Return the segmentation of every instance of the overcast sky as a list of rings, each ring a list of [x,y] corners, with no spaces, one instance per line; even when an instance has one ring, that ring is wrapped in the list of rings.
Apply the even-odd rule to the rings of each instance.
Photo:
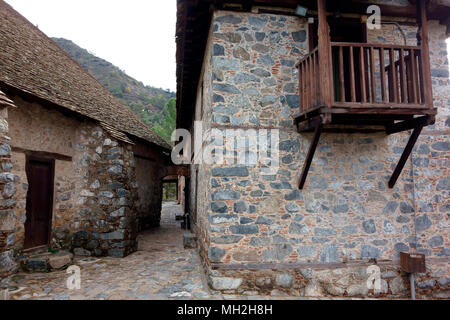
[[[99,57],[107,60],[117,66],[131,76],[147,85],[175,91],[176,87],[175,33],[176,15],[176,0],[28,0],[5,0],[18,11],[50,37],[61,37],[71,40]],[[450,53],[450,38],[447,42]]]
[[[147,85],[175,91],[176,87],[175,33],[176,15],[176,0],[28,0],[5,0],[8,3],[50,37],[62,37],[73,41],[80,46],[117,66],[131,76]]]

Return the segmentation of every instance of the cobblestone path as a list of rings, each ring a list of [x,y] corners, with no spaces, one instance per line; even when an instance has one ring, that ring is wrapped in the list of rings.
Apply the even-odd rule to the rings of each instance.
[[[181,208],[173,203],[165,203],[162,210],[161,227],[141,233],[138,237],[138,251],[124,258],[88,258],[86,262],[86,257],[75,257],[73,264],[79,266],[81,270],[81,290],[69,290],[66,283],[69,276],[65,270],[48,273],[28,273],[22,272],[13,276],[9,286],[17,287],[16,291],[10,292],[10,300],[168,300],[188,299],[201,300],[267,300],[271,299],[292,300],[306,300],[301,297],[290,297],[283,294],[278,294],[271,296],[261,296],[254,292],[248,292],[244,295],[224,295],[218,292],[212,292],[208,287],[199,256],[195,249],[184,249],[182,242],[183,231],[180,227],[180,221],[176,221],[175,216]]]
[[[68,290],[66,283],[69,276],[64,270],[50,273],[20,273],[15,275],[11,284],[19,288],[11,293],[11,299],[96,299],[144,299],[220,299],[225,297],[218,295],[212,295],[208,288],[198,253],[194,250],[184,250],[182,242],[183,231],[180,227],[179,221],[175,221],[175,214],[179,208],[172,203],[165,203],[163,207],[161,227],[152,230],[146,231],[139,235],[139,250],[125,258],[107,258],[93,259],[89,262],[82,262],[83,258],[75,258],[73,263],[81,268],[81,290]]]

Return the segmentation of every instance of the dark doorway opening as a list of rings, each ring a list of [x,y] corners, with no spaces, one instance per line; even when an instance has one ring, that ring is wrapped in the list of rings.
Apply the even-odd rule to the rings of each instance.
[[[361,22],[359,19],[351,19],[333,16],[327,19],[330,30],[330,42],[337,42],[360,43],[367,43],[367,33],[366,24]],[[335,101],[341,101],[341,93],[339,89],[339,72],[338,68],[339,64],[339,55],[338,48],[334,48],[332,54]],[[309,24],[309,50],[312,51],[318,46],[318,23],[316,18],[315,23]],[[350,81],[350,52],[349,48],[344,48],[343,51],[344,73],[344,81],[347,85]],[[355,69],[355,78],[359,79],[361,75],[358,67],[360,64],[360,53],[358,48],[355,48],[352,53]],[[355,91],[356,101],[361,101],[362,95],[360,86],[356,86]],[[350,102],[350,87],[346,85],[345,92],[345,100]],[[369,76],[367,72],[368,68],[366,67],[366,72],[365,76],[367,80]],[[363,54],[366,61],[367,61],[366,53]]]
[[[330,28],[330,42],[337,42],[362,43],[367,43],[367,35],[366,24],[357,19],[330,18],[329,22]],[[368,87],[368,77],[369,77],[367,65],[365,68],[365,75],[361,75],[360,67],[361,61],[361,55],[360,48],[355,48],[351,52],[350,48],[343,48],[344,78],[344,83],[349,84],[351,80],[350,56],[352,56],[356,79],[360,79],[362,76],[366,76],[366,84]],[[334,85],[335,101],[341,101],[341,93],[339,89],[340,82],[339,75],[339,48],[335,47],[332,52]],[[343,100],[347,101],[351,101],[351,95],[350,86],[346,84],[344,94],[345,96]],[[361,88],[358,84],[355,89],[356,101],[362,101],[362,92]],[[363,63],[367,64],[367,53],[363,51]]]
[[[43,246],[49,245],[51,233],[51,229],[53,206],[54,180],[54,168],[55,162],[51,159],[45,159],[32,156],[28,156],[26,162],[26,173],[28,181],[28,189],[26,203],[26,211],[25,234],[24,249],[28,249]]]

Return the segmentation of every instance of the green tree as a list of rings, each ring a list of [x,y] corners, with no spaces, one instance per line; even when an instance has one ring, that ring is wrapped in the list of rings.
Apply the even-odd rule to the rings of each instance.
[[[172,132],[176,129],[176,99],[172,98],[163,109],[160,116],[153,117],[153,125],[152,130],[156,133],[166,141],[170,144],[172,144],[171,139]]]

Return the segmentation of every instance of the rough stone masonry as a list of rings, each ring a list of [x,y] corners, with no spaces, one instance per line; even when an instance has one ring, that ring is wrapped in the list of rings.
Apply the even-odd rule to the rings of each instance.
[[[193,194],[197,195],[195,226],[211,287],[226,292],[259,292],[313,296],[343,296],[408,297],[408,276],[399,270],[399,252],[414,248],[427,256],[427,273],[417,275],[418,296],[449,298],[450,271],[448,258],[450,253],[449,224],[449,155],[450,97],[445,28],[436,21],[429,21],[430,51],[435,106],[439,109],[436,124],[427,128],[420,138],[412,156],[412,167],[409,162],[394,189],[388,189],[387,181],[408,140],[409,134],[323,134],[303,192],[298,190],[297,182],[311,138],[310,134],[298,134],[292,121],[299,112],[298,77],[295,63],[308,52],[308,21],[293,16],[215,11],[208,40],[197,97],[196,119],[203,121],[205,129],[219,130],[226,137],[226,127],[255,128],[279,128],[280,169],[274,175],[263,175],[260,166],[195,165],[190,172],[197,172],[198,187],[195,191],[195,176],[191,179]],[[381,268],[382,286],[380,290],[369,290],[367,286],[367,267],[375,262]],[[400,33],[394,40],[391,25],[380,30],[368,31],[368,39],[403,44]],[[219,152],[225,147],[222,139],[208,141]],[[409,41],[415,37],[415,32],[408,33]]]
[[[1,192],[0,229],[0,275],[2,279],[15,272],[22,262],[27,261],[29,253],[23,253],[27,216],[27,194],[29,190],[29,183],[26,171],[27,156],[35,154],[46,157],[55,157],[54,188],[49,247],[53,250],[67,250],[79,256],[106,256],[123,257],[137,250],[136,236],[139,231],[152,227],[159,226],[162,196],[163,160],[160,152],[138,141],[133,144],[127,143],[114,137],[102,126],[92,121],[69,117],[56,110],[50,110],[37,103],[30,103],[17,96],[13,98],[15,107],[8,110],[3,106],[1,123],[2,135],[0,148],[2,173],[0,175]],[[33,270],[45,270],[45,267],[37,265]],[[31,267],[23,265],[27,270]]]
[[[12,166],[11,161],[11,154],[10,139],[8,135],[8,108],[15,108],[15,104],[0,91],[0,170],[0,188],[1,192],[0,203],[0,279],[9,275],[17,270],[17,265],[14,258],[14,251],[12,247],[14,242],[14,232],[16,221],[16,217],[14,209],[16,203],[11,199],[15,192],[14,177],[11,173]]]
[[[0,67],[1,105],[10,105],[8,113],[2,109],[0,128],[0,278],[14,271],[17,263],[48,251],[69,251],[80,256],[107,256],[124,257],[137,249],[136,236],[140,230],[160,225],[162,177],[165,173],[167,156],[170,146],[137,118],[129,108],[125,106],[50,39],[4,1],[0,0],[0,41],[3,45],[0,51]]]
[[[15,177],[15,187],[17,191],[12,195],[16,205],[16,221],[12,242],[17,253],[21,252],[24,244],[27,194],[29,186],[25,168],[27,155],[31,152],[47,152],[64,156],[55,160],[54,202],[51,226],[51,241],[50,246],[54,249],[63,249],[73,251],[76,255],[89,256],[116,256],[123,257],[136,250],[136,237],[139,230],[159,225],[161,202],[161,169],[162,161],[159,154],[139,142],[132,144],[126,143],[115,138],[100,125],[90,121],[81,121],[68,117],[55,110],[46,110],[39,104],[27,102],[16,96],[16,109],[11,111],[9,119],[12,142],[12,172]],[[152,157],[154,162],[145,160],[144,156]],[[142,155],[138,160],[136,154]]]

